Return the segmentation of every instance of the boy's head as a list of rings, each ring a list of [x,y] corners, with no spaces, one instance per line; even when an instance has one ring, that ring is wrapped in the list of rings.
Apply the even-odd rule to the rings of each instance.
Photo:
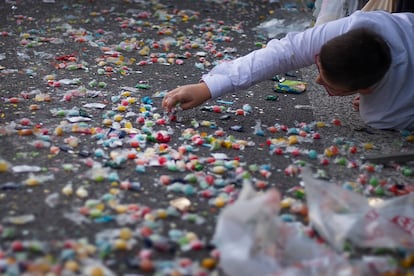
[[[356,91],[360,89],[368,89],[381,80],[389,68],[391,63],[391,55],[389,47],[382,37],[375,32],[362,28],[352,30],[329,41],[322,46],[320,53],[317,57],[317,64],[320,70],[320,74],[319,78],[323,78],[320,84],[324,84],[327,89],[331,85],[344,91],[349,91],[344,93],[353,94],[352,91]]]

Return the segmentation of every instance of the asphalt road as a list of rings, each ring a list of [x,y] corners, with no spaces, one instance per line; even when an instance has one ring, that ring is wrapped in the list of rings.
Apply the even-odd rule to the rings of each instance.
[[[273,91],[275,80],[265,81],[248,89],[207,103],[200,108],[178,112],[174,118],[160,109],[162,95],[177,86],[195,82],[217,62],[243,55],[264,45],[269,38],[256,30],[260,24],[275,18],[286,19],[279,28],[305,26],[295,23],[311,21],[310,11],[285,9],[263,1],[7,1],[0,5],[0,218],[0,273],[7,275],[36,274],[96,275],[100,272],[117,275],[200,275],[217,273],[218,253],[212,241],[216,221],[221,209],[235,200],[244,181],[250,181],[259,191],[275,186],[285,196],[305,202],[295,191],[301,189],[298,171],[303,164],[310,164],[326,172],[328,179],[339,182],[357,182],[362,178],[386,180],[383,193],[368,186],[364,195],[382,200],[396,195],[387,189],[396,183],[401,193],[413,190],[410,166],[389,166],[372,165],[368,171],[361,158],[367,154],[409,151],[413,146],[410,133],[390,132],[367,129],[351,107],[349,98],[335,99],[327,96],[313,81],[316,75],[315,67],[305,68],[279,77],[304,81],[308,84],[306,92],[299,94],[280,94]],[[298,221],[307,221],[306,216],[299,216]]]

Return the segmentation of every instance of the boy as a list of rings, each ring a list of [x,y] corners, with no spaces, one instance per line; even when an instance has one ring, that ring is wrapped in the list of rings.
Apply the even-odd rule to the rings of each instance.
[[[215,98],[227,93],[245,89],[261,81],[268,79],[277,74],[316,64],[319,70],[316,82],[324,87],[330,96],[345,96],[357,94],[354,104],[366,124],[376,129],[414,129],[414,14],[408,13],[391,14],[383,11],[362,12],[358,11],[348,17],[343,18],[297,33],[290,33],[282,40],[272,39],[266,47],[229,62],[225,62],[215,67],[207,74],[203,75],[200,83],[181,86],[167,93],[161,105],[170,112],[178,102],[183,109],[193,108],[211,98]]]

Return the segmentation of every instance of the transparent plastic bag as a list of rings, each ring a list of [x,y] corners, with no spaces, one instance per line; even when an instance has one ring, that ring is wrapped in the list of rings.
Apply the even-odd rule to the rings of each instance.
[[[305,185],[310,220],[312,225],[324,239],[326,239],[337,251],[341,251],[344,247],[347,240],[357,247],[366,248],[395,248],[414,249],[414,193],[386,200],[379,204],[374,206],[369,205],[368,199],[359,194],[345,189],[340,186],[330,182],[314,178],[309,168],[302,169],[302,177]]]
[[[318,10],[315,26],[319,25],[344,17],[348,16],[358,9],[358,0],[322,0],[316,2],[316,10]]]
[[[350,241],[359,246],[368,247],[390,247],[413,248],[413,221],[410,217],[414,214],[413,209],[413,195],[403,196],[385,201],[379,206],[371,207],[365,197],[344,189],[336,184],[314,178],[311,169],[306,167],[302,169],[302,178],[306,186],[307,198],[311,224],[325,239],[327,243],[321,244],[308,237],[305,226],[299,222],[285,222],[279,217],[280,195],[277,190],[270,190],[264,193],[258,193],[253,190],[251,183],[245,183],[237,201],[225,207],[220,214],[214,235],[214,242],[220,252],[220,266],[226,275],[248,276],[253,275],[282,275],[286,276],[307,275],[311,276],[328,275],[378,275],[396,269],[396,263],[391,256],[363,256],[359,259],[349,259],[342,251],[345,241]],[[338,251],[332,250],[332,246]]]
[[[249,184],[245,184],[241,194],[235,203],[226,207],[222,212],[219,217],[214,237],[214,241],[220,252],[220,266],[227,275],[247,276],[254,275],[332,275],[338,273],[342,275],[361,275],[361,267],[352,265],[343,257],[324,245],[319,244],[312,240],[305,234],[301,223],[285,223],[278,216],[280,201],[280,196],[278,192],[273,190],[260,194],[255,193]]]

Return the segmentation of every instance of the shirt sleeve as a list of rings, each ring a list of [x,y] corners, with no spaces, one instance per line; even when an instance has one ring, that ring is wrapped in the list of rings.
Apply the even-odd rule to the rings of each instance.
[[[231,61],[221,63],[215,67],[208,73],[202,76],[202,81],[206,83],[210,91],[212,98],[216,98],[226,93],[234,92],[240,90],[246,89],[259,82],[270,78],[276,75],[314,64],[315,56],[326,41],[342,33],[347,29],[349,19],[345,18],[334,21],[300,32],[292,32],[288,34],[282,39],[275,39],[271,40],[267,43],[266,47],[255,51]]]

